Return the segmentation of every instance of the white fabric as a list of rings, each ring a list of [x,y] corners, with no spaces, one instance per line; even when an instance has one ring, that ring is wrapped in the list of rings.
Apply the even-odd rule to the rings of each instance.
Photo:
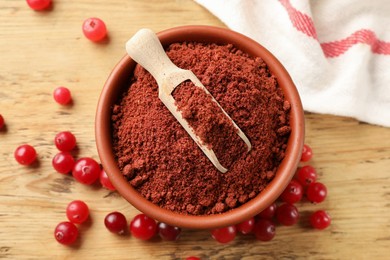
[[[305,111],[325,113],[352,117],[365,122],[390,127],[390,0],[373,0],[367,1],[347,0],[217,0],[195,0],[215,15],[231,29],[244,34],[254,39],[269,50],[279,59],[289,72],[299,91]]]

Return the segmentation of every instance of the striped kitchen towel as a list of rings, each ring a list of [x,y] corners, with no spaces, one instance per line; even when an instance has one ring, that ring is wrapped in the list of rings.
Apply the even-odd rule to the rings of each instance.
[[[229,0],[195,0],[215,15],[231,29],[253,38],[269,50],[279,59],[289,72],[299,91],[305,111],[324,113],[353,117],[364,122],[390,127],[390,0],[373,0],[367,1],[345,0]]]

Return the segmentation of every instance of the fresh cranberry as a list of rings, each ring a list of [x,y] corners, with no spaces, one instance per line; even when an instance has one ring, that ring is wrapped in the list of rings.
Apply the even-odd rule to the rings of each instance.
[[[310,216],[310,222],[313,227],[321,230],[327,228],[331,223],[331,219],[329,214],[323,210],[319,210],[315,212]]]
[[[87,19],[83,22],[82,30],[85,36],[90,40],[96,42],[103,40],[106,37],[107,33],[106,25],[105,24],[101,19],[92,17]]]
[[[148,240],[155,236],[157,232],[157,225],[155,220],[149,217],[144,214],[137,214],[133,219],[130,224],[130,231],[133,236],[139,239],[144,240]]]
[[[326,186],[322,183],[318,182],[314,182],[316,183],[311,183],[308,187],[306,193],[308,200],[314,203],[319,203],[325,200],[325,199],[327,195],[327,190]]]
[[[313,155],[311,147],[305,144],[304,144],[301,157],[301,161],[303,162],[307,162],[311,159]]]
[[[257,218],[270,219],[272,219],[274,217],[276,210],[277,206],[276,203],[273,203],[270,205],[257,215]]]
[[[50,0],[26,0],[30,8],[37,11],[48,9],[51,5],[52,1]]]
[[[175,241],[179,238],[181,231],[181,230],[179,227],[171,226],[165,223],[161,222],[159,223],[158,224],[158,233],[161,238],[168,241]]]
[[[74,135],[69,131],[65,131],[57,133],[54,139],[54,142],[58,150],[66,152],[68,152],[74,149],[76,145],[76,139]]]
[[[73,223],[69,222],[60,222],[56,227],[54,233],[55,238],[58,242],[62,244],[67,245],[73,244],[76,240],[78,236],[78,228]]]
[[[77,160],[74,166],[72,171],[73,177],[81,183],[88,185],[90,185],[94,183],[99,177],[100,173],[100,166],[94,159],[87,157],[83,158],[81,158]]]
[[[4,127],[5,123],[3,116],[0,114],[0,130]]]
[[[118,212],[111,212],[105,217],[104,222],[105,225],[107,229],[111,232],[121,235],[125,234],[127,227],[127,221],[125,217],[122,213]]]
[[[104,169],[101,169],[99,177],[101,185],[107,189],[113,191],[117,190],[116,189],[111,182],[107,174]]]
[[[14,156],[17,162],[22,165],[30,165],[35,161],[37,156],[36,151],[31,145],[25,144],[18,147],[17,148],[14,153]]]
[[[288,203],[284,203],[280,205],[279,205],[276,211],[276,218],[280,224],[287,226],[290,226],[296,224],[299,218],[299,213],[297,209],[294,205]]]
[[[249,219],[236,225],[237,231],[241,232],[243,234],[247,234],[251,233],[255,223],[255,219],[253,217]]]
[[[66,214],[69,221],[76,224],[80,224],[84,222],[88,219],[89,215],[89,209],[86,203],[80,200],[75,200],[71,202],[67,206],[66,210]]]
[[[295,180],[291,180],[281,195],[282,196],[280,196],[283,201],[288,203],[293,204],[301,200],[301,199],[303,195],[303,188],[301,184],[297,181]]]
[[[62,174],[67,174],[72,171],[73,168],[75,163],[73,156],[68,152],[60,152],[54,156],[52,160],[52,165],[54,169],[58,172]]]
[[[316,182],[317,178],[317,173],[314,167],[310,166],[311,165],[307,165],[302,167],[297,171],[296,177],[297,179],[301,184],[301,185],[305,187],[312,183]]]
[[[275,230],[275,225],[271,220],[267,219],[260,219],[256,221],[256,222],[253,229],[253,232],[256,238],[257,239],[261,241],[269,241],[273,239],[274,238],[276,229]]]
[[[220,228],[212,230],[211,229],[211,234],[213,238],[214,239],[220,243],[227,243],[233,240],[234,240],[237,231],[236,226],[228,226],[226,227]]]
[[[70,103],[72,99],[70,90],[68,88],[61,86],[55,89],[53,93],[53,97],[56,102],[61,105],[66,105]]]

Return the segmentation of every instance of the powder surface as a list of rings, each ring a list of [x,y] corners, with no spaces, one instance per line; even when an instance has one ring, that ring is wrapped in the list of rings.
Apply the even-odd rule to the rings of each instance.
[[[248,137],[252,144],[252,150],[247,154],[245,145],[226,121],[215,112],[208,109],[211,104],[191,82],[184,82],[172,93],[184,116],[206,143],[216,150],[217,157],[228,166],[228,172],[222,173],[217,170],[158,98],[158,87],[152,76],[145,70],[137,65],[129,87],[123,94],[121,98],[113,108],[112,115],[114,150],[117,157],[119,167],[127,180],[146,198],[161,207],[184,214],[199,215],[221,213],[237,207],[258,195],[272,179],[284,155],[290,131],[289,120],[290,104],[284,97],[275,77],[271,73],[262,59],[251,57],[231,45],[223,45],[195,43],[177,43],[169,46],[166,51],[171,60],[180,68],[192,70],[211,94]]]
[[[177,106],[183,117],[194,130],[196,134],[207,147],[213,150],[218,160],[225,168],[229,168],[234,161],[243,153],[248,150],[244,142],[238,135],[238,131],[234,126],[231,120],[223,112],[216,102],[212,101],[212,96],[200,88],[195,86],[192,82],[187,81],[177,86],[173,93],[173,95]]]

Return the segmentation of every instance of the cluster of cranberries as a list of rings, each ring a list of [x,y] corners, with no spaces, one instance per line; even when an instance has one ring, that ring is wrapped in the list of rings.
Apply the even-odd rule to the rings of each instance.
[[[92,41],[97,42],[101,41],[106,38],[107,34],[107,30],[105,24],[101,19],[93,17],[85,20],[82,25],[82,30],[86,38],[87,38]],[[51,0],[26,0],[30,8],[36,11],[43,11],[51,9],[53,4]]]
[[[76,138],[72,133],[68,131],[64,131],[57,134],[54,139],[54,143],[59,151],[52,159],[52,165],[54,169],[58,172],[62,174],[67,174],[71,172],[74,178],[79,182],[86,185],[91,185],[97,181],[100,177],[101,184],[105,187],[111,190],[115,189],[109,181],[106,173],[94,159],[89,157],[85,157],[75,160],[71,152],[75,148],[76,144]]]
[[[327,189],[325,185],[317,181],[317,171],[309,164],[299,168],[293,180],[292,179],[281,195],[279,200],[273,203],[256,216],[237,225],[220,228],[211,231],[212,237],[220,243],[227,243],[233,240],[238,232],[245,234],[253,234],[259,241],[268,241],[273,239],[275,235],[277,223],[286,226],[291,226],[297,223],[299,219],[299,212],[297,208],[294,204],[300,201],[306,195],[307,200],[313,203],[319,203],[325,200],[327,193]],[[323,210],[318,210],[311,214],[310,219],[310,223],[313,228],[320,229],[325,229],[330,225],[331,219],[328,213]],[[303,162],[308,162],[312,157],[312,150],[308,145],[304,145],[301,160]]]
[[[163,239],[169,241],[173,241],[177,240],[181,232],[180,228],[171,226],[161,222],[158,223],[153,219],[143,214],[136,215],[131,221],[129,227],[126,217],[121,213],[116,211],[107,214],[104,220],[104,224],[110,232],[120,235],[126,235],[128,230],[135,238],[143,240],[149,240],[158,234]],[[54,235],[57,241],[62,244],[67,245],[73,244],[76,240],[79,234],[76,224],[82,224],[89,218],[89,209],[86,203],[79,200],[70,202],[66,209],[66,214],[69,221],[59,223],[55,228]]]
[[[76,148],[76,137],[69,131],[64,131],[56,134],[54,138],[54,143],[59,152],[52,158],[52,165],[55,170],[62,174],[67,174],[71,173],[76,180],[83,184],[90,185],[94,183],[99,179],[102,186],[110,190],[115,190],[106,173],[94,159],[86,157],[75,160],[71,152]],[[65,221],[58,224],[55,229],[54,234],[57,241],[62,244],[67,245],[73,244],[76,240],[79,234],[76,224],[82,224],[89,218],[89,209],[86,203],[80,200],[75,200],[68,204],[66,211],[66,215],[69,221]],[[22,165],[31,165],[36,161],[37,153],[34,147],[28,144],[18,146],[14,153],[15,160]],[[68,104],[71,99],[70,91],[64,87],[59,87],[54,91],[53,96],[56,102],[63,105]],[[115,230],[115,228],[123,217],[117,217],[117,213],[111,213],[105,221],[106,226],[111,230]],[[4,127],[4,119],[0,114],[0,129]],[[120,233],[119,229],[116,233]]]
[[[69,203],[66,209],[66,215],[69,221],[65,221],[58,224],[55,229],[54,232],[55,239],[60,243],[65,245],[69,245],[74,243],[77,239],[79,232],[76,224],[82,224],[88,219],[89,215],[89,209],[86,203],[80,200],[76,200]]]

